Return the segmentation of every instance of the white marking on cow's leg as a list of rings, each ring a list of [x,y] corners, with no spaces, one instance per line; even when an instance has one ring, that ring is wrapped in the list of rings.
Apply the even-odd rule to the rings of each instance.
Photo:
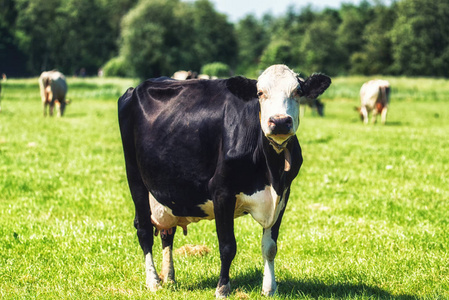
[[[227,283],[227,284],[220,287],[217,287],[215,293],[215,297],[218,298],[225,298],[229,295],[231,290],[230,286],[230,282]]]
[[[155,268],[152,255],[151,253],[147,253],[145,257],[145,263],[146,281],[146,285],[149,290],[154,292],[158,290],[160,287],[160,280]]]
[[[61,117],[61,108],[60,103],[59,101],[55,101],[55,105],[57,114],[57,117]]]
[[[163,256],[162,263],[161,272],[160,276],[164,283],[174,283],[175,281],[175,273],[174,269],[173,260],[172,247],[168,246],[166,246],[163,250]]]
[[[387,107],[384,107],[381,113],[381,120],[382,124],[385,124],[386,123],[387,111]]]
[[[262,294],[266,296],[272,296],[276,291],[277,285],[275,280],[274,265],[274,261],[277,251],[276,242],[272,239],[271,234],[271,228],[265,229],[263,234],[262,241],[262,252],[264,263],[264,270],[262,290]]]

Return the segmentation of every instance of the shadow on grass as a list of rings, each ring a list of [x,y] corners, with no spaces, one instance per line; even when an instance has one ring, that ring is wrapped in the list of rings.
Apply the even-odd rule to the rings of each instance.
[[[404,125],[403,123],[399,121],[395,121],[391,122],[388,121],[384,124],[387,126],[400,126]],[[408,123],[407,125],[409,125]]]
[[[73,118],[83,118],[87,116],[87,113],[84,113],[77,112],[73,113],[69,113],[64,115],[64,118],[72,119]]]
[[[380,288],[367,285],[362,283],[358,284],[348,283],[337,283],[331,284],[320,281],[304,281],[293,278],[285,278],[278,282],[278,286],[277,295],[281,298],[296,298],[300,297],[317,299],[338,298],[359,298],[362,296],[371,299],[415,300],[417,297],[410,295],[394,295]],[[261,291],[263,273],[259,270],[255,269],[239,274],[231,278],[231,287],[232,291],[231,295],[237,290],[249,292],[256,291]],[[188,290],[201,289],[199,290],[215,289],[218,279],[218,273],[216,277],[210,277],[193,284],[187,284],[186,287]]]

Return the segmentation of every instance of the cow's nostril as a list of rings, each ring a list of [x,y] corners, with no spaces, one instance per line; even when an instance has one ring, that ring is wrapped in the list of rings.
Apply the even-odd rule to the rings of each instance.
[[[293,126],[293,120],[290,116],[286,115],[275,115],[271,117],[270,117],[268,121],[268,125],[271,129],[272,130],[272,134],[288,134],[291,130]]]

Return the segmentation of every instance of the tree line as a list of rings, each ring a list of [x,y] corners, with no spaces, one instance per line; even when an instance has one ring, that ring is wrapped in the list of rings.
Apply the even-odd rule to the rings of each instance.
[[[272,64],[284,63],[307,74],[314,71],[324,72],[330,75],[369,75],[376,74],[449,77],[449,0],[397,0],[387,6],[378,0],[365,0],[357,4],[343,4],[337,9],[326,8],[319,10],[311,6],[299,7],[291,6],[280,16],[266,14],[260,18],[250,14],[234,23],[230,23],[227,16],[216,11],[212,2],[203,0],[185,2],[180,0],[0,0],[0,73],[6,73],[10,76],[36,76],[43,70],[58,69],[66,74],[95,75],[100,68],[108,75],[146,78],[164,75],[169,76],[179,69],[198,71],[208,65],[226,65],[232,74],[241,74],[254,77],[261,70]]]

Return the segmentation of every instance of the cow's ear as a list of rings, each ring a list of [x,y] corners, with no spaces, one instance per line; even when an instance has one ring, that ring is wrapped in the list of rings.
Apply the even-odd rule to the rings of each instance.
[[[238,77],[232,77],[226,80],[226,86],[231,93],[245,101],[248,101],[252,99],[257,98],[257,82],[256,80],[252,80],[241,76],[236,76]]]
[[[323,74],[312,74],[307,80],[303,81],[299,81],[300,86],[301,90],[301,96],[304,96],[311,99],[315,99],[316,98],[321,94],[329,87],[331,83],[331,78]]]

